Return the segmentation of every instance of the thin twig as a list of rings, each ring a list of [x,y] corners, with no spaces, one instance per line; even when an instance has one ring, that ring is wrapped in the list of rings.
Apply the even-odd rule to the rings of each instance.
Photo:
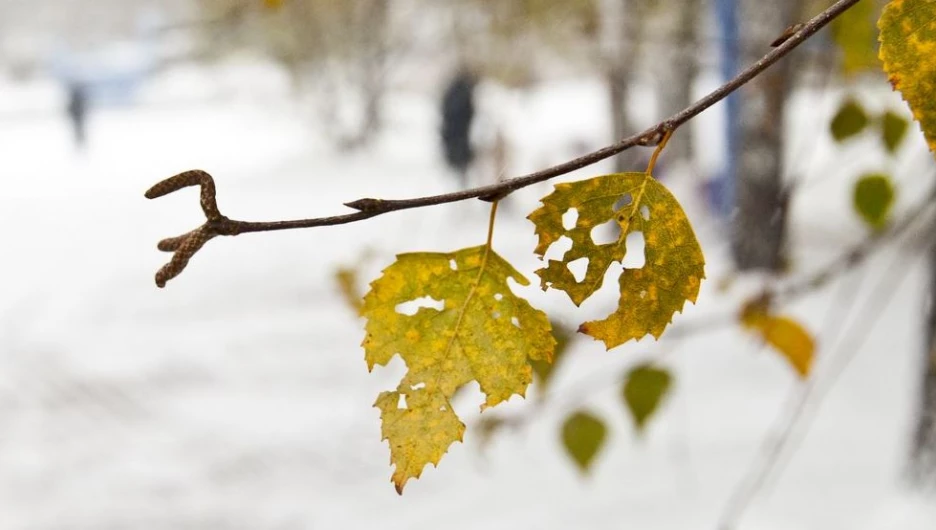
[[[804,24],[801,29],[732,79],[685,109],[642,132],[623,139],[611,145],[561,164],[523,176],[489,185],[452,193],[408,199],[361,198],[344,204],[358,211],[350,214],[296,220],[265,222],[252,222],[232,220],[220,215],[212,219],[206,210],[207,222],[197,229],[168,244],[177,250],[173,260],[157,274],[157,283],[160,287],[183,270],[188,260],[208,240],[216,236],[347,224],[395,211],[452,203],[476,198],[489,201],[498,200],[518,190],[589,166],[637,146],[654,147],[679,127],[740,88],[793,50],[860,0],[840,0]],[[205,171],[192,170],[170,178],[154,186],[146,195],[150,199],[189,185],[201,184],[203,204],[207,193],[214,201],[214,182]],[[154,192],[178,183],[180,178],[196,178],[197,182],[188,183],[161,193]]]

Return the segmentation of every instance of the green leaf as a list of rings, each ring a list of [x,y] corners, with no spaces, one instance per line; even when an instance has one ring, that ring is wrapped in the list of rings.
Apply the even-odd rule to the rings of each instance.
[[[645,245],[643,267],[624,269],[619,278],[620,299],[617,311],[604,320],[588,322],[579,326],[579,331],[603,341],[608,349],[649,334],[659,338],[676,313],[681,311],[686,301],[695,302],[704,276],[704,257],[690,224],[681,206],[668,190],[651,176],[643,172],[606,175],[582,181],[557,184],[553,193],[541,199],[543,205],[528,217],[534,222],[539,240],[535,252],[543,257],[550,246],[566,236],[573,242],[561,260],[549,260],[546,267],[537,271],[543,289],[552,288],[566,292],[575,305],[579,305],[601,287],[606,272],[613,263],[622,263],[627,252],[627,235],[642,232]],[[577,281],[569,265],[585,257],[588,261],[582,282]],[[607,227],[620,233],[603,244],[600,231]],[[573,208],[578,216],[574,225],[567,229],[564,219]]]
[[[834,41],[842,52],[842,71],[847,75],[855,74],[870,70],[877,70],[880,66],[877,49],[877,30],[875,23],[878,6],[872,0],[864,0],[859,2],[833,21],[830,28]]]
[[[895,198],[895,189],[891,178],[885,174],[869,174],[861,177],[855,185],[853,197],[853,202],[855,210],[862,219],[874,230],[879,230],[887,225]]]
[[[568,454],[583,473],[587,473],[594,459],[604,444],[607,430],[603,422],[598,418],[586,412],[579,411],[566,418],[562,428],[562,441]]]
[[[408,370],[395,392],[382,392],[374,405],[381,410],[383,440],[388,440],[395,469],[392,479],[400,493],[409,478],[418,478],[427,463],[437,464],[452,442],[462,440],[464,426],[452,410],[450,400],[458,387],[475,380],[487,397],[482,410],[506,400],[515,394],[523,396],[533,376],[528,360],[551,360],[555,344],[546,315],[512,293],[508,283],[510,277],[523,286],[530,283],[506,261],[487,247],[480,246],[449,253],[404,253],[372,283],[360,314],[366,318],[365,357],[369,370],[378,364],[385,365],[398,353],[405,362]],[[420,303],[424,301],[423,307],[408,307]]]
[[[656,368],[649,364],[645,364],[636,367],[628,372],[622,389],[622,396],[633,419],[638,432],[643,431],[646,424],[656,411],[671,388],[672,377],[668,371]]]
[[[847,99],[840,107],[833,118],[830,126],[830,130],[833,137],[837,142],[842,142],[852,137],[861,133],[867,126],[869,122],[868,116],[864,109],[858,102],[853,99]]]
[[[936,151],[936,66],[936,3],[932,0],[891,0],[886,6],[878,23],[881,43],[880,55],[890,82],[894,89],[900,91],[904,99],[909,105],[915,120],[919,122],[931,151]]]
[[[892,111],[887,111],[881,118],[881,138],[885,147],[889,153],[895,154],[906,135],[910,123],[902,116]]]

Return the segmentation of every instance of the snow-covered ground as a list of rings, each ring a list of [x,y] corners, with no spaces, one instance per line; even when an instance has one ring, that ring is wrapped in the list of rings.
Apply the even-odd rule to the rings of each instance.
[[[486,206],[472,203],[401,212],[346,226],[212,240],[164,291],[154,287],[152,276],[168,257],[154,249],[159,239],[185,232],[202,222],[194,190],[147,202],[142,191],[164,177],[196,166],[214,174],[222,213],[241,220],[269,220],[343,213],[342,202],[366,196],[408,197],[453,189],[436,149],[435,100],[399,93],[390,100],[387,132],[372,151],[342,155],[331,148],[259,67],[226,72],[229,91],[199,69],[179,70],[152,83],[140,107],[103,110],[92,117],[89,152],[75,153],[54,87],[26,89],[0,81],[1,110],[34,109],[0,121],[0,522],[1,529],[260,529],[339,528],[426,529],[714,528],[733,490],[801,386],[786,363],[732,325],[654,345],[647,340],[608,352],[583,336],[575,339],[540,412],[520,431],[501,432],[483,452],[471,425],[478,421],[476,396],[464,395],[455,406],[470,425],[464,444],[455,444],[437,469],[429,468],[398,497],[389,482],[388,447],[380,439],[376,394],[396,385],[403,363],[367,374],[360,346],[362,322],[344,305],[333,278],[336,267],[361,262],[362,283],[375,277],[395,253],[416,250],[450,250],[484,241]],[[854,357],[816,410],[817,415],[782,475],[773,477],[741,521],[741,529],[932,529],[936,523],[933,505],[903,492],[900,481],[915,404],[925,272],[916,239],[897,243],[825,289],[783,309],[812,328],[820,345],[819,376],[848,356]],[[793,200],[793,275],[814,270],[865,234],[850,210],[849,183],[857,171],[889,166],[870,142],[834,149],[823,130],[839,95],[825,92],[798,97],[790,150],[801,191]],[[487,101],[515,148],[510,175],[560,161],[607,136],[600,86],[581,82],[549,84],[526,96],[489,90]],[[701,176],[675,170],[662,176],[686,204],[706,252],[708,277],[698,304],[676,319],[677,328],[728,314],[758,282],[744,278],[720,290],[729,267],[721,228],[705,214],[696,192]],[[635,436],[619,401],[616,375],[632,364],[656,358],[676,372],[676,391],[644,437]],[[582,477],[563,454],[557,428],[565,414],[581,406],[601,415],[613,426],[606,447],[589,477]],[[533,228],[524,218],[550,186],[544,184],[511,197],[499,217],[494,247],[530,277],[535,269]],[[530,287],[521,292],[570,326],[608,311],[615,297],[609,290],[576,312],[564,296]],[[933,172],[913,150],[909,145],[894,169],[902,183],[898,211],[911,207]],[[702,115],[695,132],[705,154],[716,151],[717,110]],[[531,403],[516,399],[500,408],[521,415]],[[599,174],[607,165],[578,173],[579,177]]]

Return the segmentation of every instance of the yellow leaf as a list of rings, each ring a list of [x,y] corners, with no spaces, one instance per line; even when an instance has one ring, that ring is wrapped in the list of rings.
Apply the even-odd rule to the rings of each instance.
[[[263,0],[264,6],[267,8],[272,9],[276,9],[282,6],[284,1],[285,0]]]
[[[894,89],[899,90],[909,105],[914,117],[920,124],[931,151],[936,151],[936,75],[936,0],[891,0],[885,8],[878,23],[880,31],[880,57],[884,64],[884,69]]]
[[[378,364],[385,365],[398,353],[409,368],[395,392],[383,392],[374,405],[381,409],[383,439],[389,440],[394,471],[392,479],[400,493],[409,478],[418,478],[427,462],[436,464],[452,443],[461,440],[464,426],[451,409],[450,399],[458,387],[475,380],[487,397],[482,409],[506,400],[516,393],[523,396],[533,376],[529,360],[551,361],[555,344],[546,315],[512,293],[508,284],[509,277],[523,286],[530,283],[506,261],[484,245],[449,253],[404,253],[372,283],[361,313],[367,318],[366,335],[363,345],[369,370]]]
[[[744,327],[760,335],[766,343],[783,355],[801,378],[808,376],[813,365],[815,346],[813,338],[799,323],[787,317],[771,315],[766,301],[762,299],[746,304],[742,311],[740,319]]]
[[[603,341],[608,349],[648,334],[658,338],[672,319],[673,313],[681,311],[686,300],[695,303],[704,274],[704,258],[691,226],[679,203],[665,187],[645,172],[606,175],[578,182],[558,184],[554,192],[541,200],[544,205],[528,217],[534,222],[539,240],[536,253],[543,256],[551,245],[564,236],[573,242],[561,260],[549,260],[545,268],[538,271],[543,288],[563,289],[577,306],[600,288],[607,269],[615,262],[621,263],[625,257],[627,234],[642,231],[645,244],[645,263],[641,269],[624,269],[619,278],[620,296],[618,310],[604,320],[588,322],[579,327],[579,331]],[[582,282],[577,282],[568,264],[583,258],[589,259]],[[606,224],[620,232],[615,239],[605,244],[594,241]],[[569,211],[575,209],[575,226],[565,227],[570,224]]]

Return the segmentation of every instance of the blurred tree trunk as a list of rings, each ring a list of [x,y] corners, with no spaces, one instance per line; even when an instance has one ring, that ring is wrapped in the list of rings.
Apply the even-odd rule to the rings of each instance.
[[[608,89],[612,126],[612,141],[616,142],[632,132],[627,107],[630,92],[629,80],[636,56],[638,37],[635,32],[639,27],[637,11],[631,0],[601,0],[600,5],[601,14],[600,43],[604,71]],[[626,152],[614,158],[615,172],[627,171],[632,156]]]
[[[658,33],[661,37],[663,47],[655,76],[658,82],[656,91],[659,98],[660,119],[663,119],[689,106],[692,101],[692,88],[698,72],[698,32],[703,20],[702,15],[702,0],[667,0],[660,11],[661,26]],[[691,161],[693,154],[692,136],[689,131],[691,127],[685,127],[685,131],[667,147],[667,159]]]
[[[366,141],[379,131],[382,124],[382,103],[386,88],[386,83],[388,48],[389,0],[372,0],[364,3],[364,21],[362,72],[362,84],[364,109],[361,136]]]
[[[760,269],[779,272],[785,265],[785,244],[787,209],[787,194],[783,181],[784,122],[785,106],[796,71],[793,56],[778,62],[741,91],[740,130],[738,173],[735,185],[736,210],[733,215],[732,248],[735,265],[740,270]],[[769,44],[787,27],[796,22],[803,9],[803,0],[789,0],[781,2],[764,2],[760,0],[740,0],[742,28],[742,47],[746,65],[754,62],[769,49]]]
[[[915,431],[911,448],[909,474],[912,482],[915,486],[932,488],[936,487],[936,245],[932,245],[929,250],[930,254],[930,305],[927,313],[924,348],[921,363],[921,372],[922,378]],[[936,230],[936,220],[934,222],[932,230]]]

